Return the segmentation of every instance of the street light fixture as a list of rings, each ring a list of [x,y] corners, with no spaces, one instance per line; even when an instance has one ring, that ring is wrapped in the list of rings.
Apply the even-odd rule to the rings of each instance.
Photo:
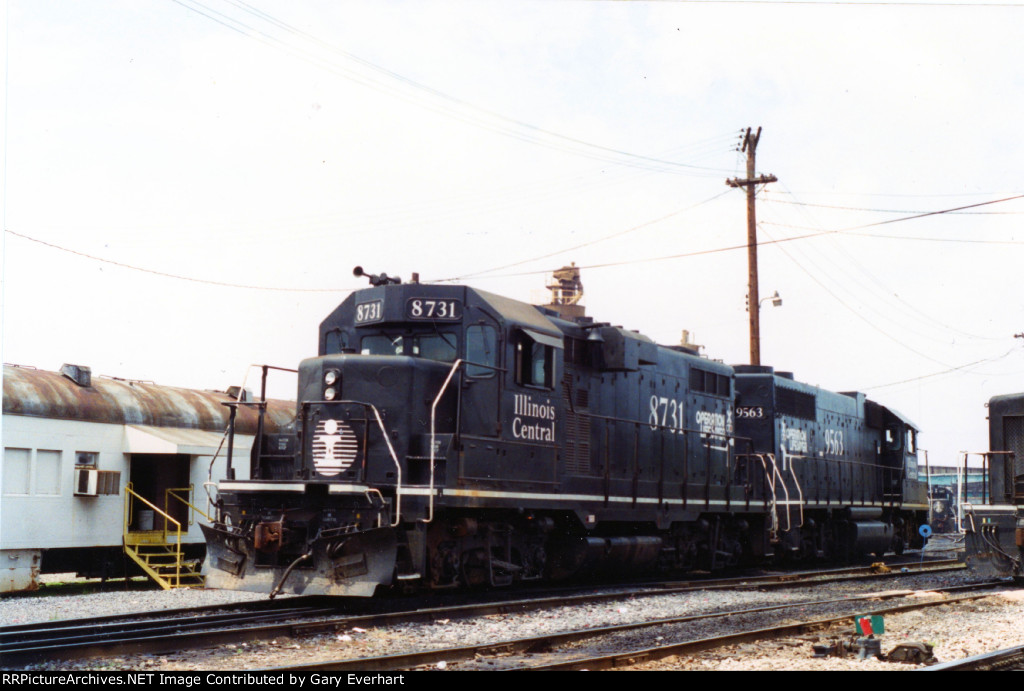
[[[782,299],[777,291],[775,291],[773,296],[762,298],[759,302],[759,308],[767,300],[771,300],[773,306],[777,307],[782,305]]]

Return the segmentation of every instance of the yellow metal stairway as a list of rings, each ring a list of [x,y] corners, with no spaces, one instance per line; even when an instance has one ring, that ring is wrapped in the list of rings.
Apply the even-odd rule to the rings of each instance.
[[[185,559],[184,554],[179,545],[166,539],[164,531],[134,531],[125,537],[125,551],[144,571],[165,590],[183,587],[203,587],[204,579],[200,572],[200,565],[198,561]]]
[[[191,510],[200,511],[178,493],[185,492],[191,493],[191,488],[167,490],[164,511],[135,492],[130,483],[126,489],[126,506],[123,529],[123,543],[126,554],[151,578],[166,590],[185,587],[204,587],[204,578],[200,572],[201,565],[198,560],[187,558],[182,545],[183,534],[187,534],[187,526],[183,529],[181,523],[173,518],[166,509],[172,499],[186,504]],[[164,529],[131,529],[136,503],[143,505],[145,510],[151,511],[155,522],[162,522]]]

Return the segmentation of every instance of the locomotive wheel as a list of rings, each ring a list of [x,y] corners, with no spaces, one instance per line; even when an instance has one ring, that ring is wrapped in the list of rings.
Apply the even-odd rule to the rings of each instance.
[[[477,548],[463,553],[460,560],[460,569],[462,582],[465,586],[472,587],[484,586],[489,583],[488,567],[486,554],[482,548]]]

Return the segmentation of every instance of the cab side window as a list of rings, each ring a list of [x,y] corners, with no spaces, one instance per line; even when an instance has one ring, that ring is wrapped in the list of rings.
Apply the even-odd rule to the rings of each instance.
[[[552,389],[554,384],[554,350],[562,344],[554,337],[530,331],[522,330],[516,335],[515,352],[515,367],[516,383],[522,386],[538,387]]]
[[[901,449],[903,444],[903,435],[901,430],[897,427],[890,427],[885,429],[885,444],[887,449],[893,451],[897,451]]]
[[[467,364],[466,371],[467,376],[477,378],[489,378],[495,375],[497,364],[497,332],[495,328],[487,325],[472,325],[467,328],[466,337],[466,360],[471,364]]]

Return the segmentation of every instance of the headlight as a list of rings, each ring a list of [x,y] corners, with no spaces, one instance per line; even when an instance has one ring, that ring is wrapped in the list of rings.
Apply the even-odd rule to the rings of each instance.
[[[324,392],[324,396],[325,400],[329,401],[333,401],[337,395],[337,391],[332,387],[328,387]]]
[[[328,370],[325,374],[324,379],[324,383],[328,386],[333,386],[337,382],[339,377],[339,373],[335,370]]]

